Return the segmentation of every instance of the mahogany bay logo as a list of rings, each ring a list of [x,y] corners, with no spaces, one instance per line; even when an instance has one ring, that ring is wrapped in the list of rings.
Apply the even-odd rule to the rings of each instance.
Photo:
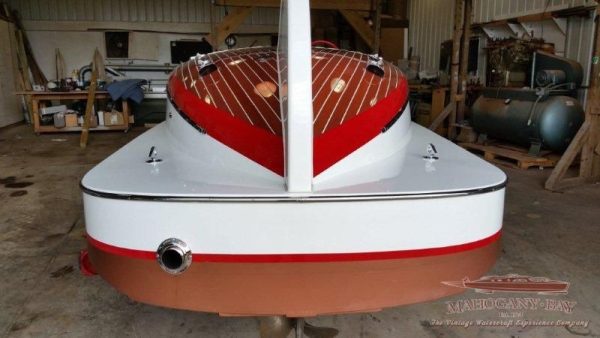
[[[511,297],[493,297],[488,298],[480,298],[464,299],[453,301],[449,301],[445,302],[447,306],[447,314],[455,314],[467,312],[492,310],[505,311],[533,311],[540,310],[558,312],[568,314],[572,313],[577,303],[576,301],[562,300],[547,298]],[[508,317],[508,314],[501,316]]]
[[[526,293],[542,295],[564,295],[568,293],[570,283],[565,281],[554,280],[544,277],[535,277],[512,274],[501,276],[485,276],[472,281],[467,277],[460,281],[444,281],[441,283],[449,286],[475,290],[476,292],[486,294],[493,294],[497,292],[503,292]],[[578,302],[556,298],[524,297],[489,297],[487,298],[472,298],[446,302],[448,314],[454,314],[475,311],[496,310],[505,311],[509,310],[514,311],[530,311],[541,310],[557,312],[568,314],[572,313],[577,303]]]
[[[564,281],[554,280],[544,277],[534,277],[515,274],[500,276],[484,276],[479,279],[472,281],[467,277],[460,281],[443,281],[442,284],[455,287],[474,289],[477,292],[483,293],[506,292],[512,292],[533,293],[553,295],[554,294],[567,294],[570,283]]]
[[[472,320],[466,319],[433,319],[427,322],[432,326],[461,326],[466,328],[474,326],[518,327],[537,326],[564,326],[568,328],[580,327],[587,328],[590,320],[573,320],[571,316],[578,302],[558,297],[568,293],[570,282],[555,280],[544,277],[535,277],[512,274],[500,276],[485,276],[473,281],[466,277],[459,281],[443,281],[442,284],[453,287],[471,289],[480,294],[488,294],[488,297],[465,298],[445,302],[447,315],[457,315],[471,313],[497,313],[498,317],[494,318]],[[528,313],[553,317],[546,319],[528,319]],[[517,293],[517,296],[505,296],[501,293]],[[555,318],[565,315],[569,316],[563,320]]]

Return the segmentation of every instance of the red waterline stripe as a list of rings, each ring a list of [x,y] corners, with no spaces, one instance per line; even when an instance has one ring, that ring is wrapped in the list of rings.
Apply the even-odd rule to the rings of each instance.
[[[324,262],[362,261],[413,258],[451,254],[471,250],[486,246],[498,240],[501,236],[501,231],[498,232],[486,238],[473,242],[457,245],[433,248],[422,249],[376,252],[342,253],[299,254],[193,254],[193,262],[242,263],[291,263]],[[145,259],[156,259],[156,253],[151,251],[135,250],[113,246],[96,240],[88,235],[87,237],[89,244],[94,246],[98,249],[113,254],[132,258]]]

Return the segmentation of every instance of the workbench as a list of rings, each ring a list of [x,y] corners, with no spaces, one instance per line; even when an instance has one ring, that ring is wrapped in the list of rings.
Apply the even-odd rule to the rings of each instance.
[[[24,95],[30,98],[32,106],[32,120],[35,134],[58,132],[78,132],[82,130],[82,126],[57,128],[52,125],[40,125],[40,109],[46,107],[46,101],[52,101],[75,100],[87,100],[88,91],[55,92],[45,91],[44,92],[34,91],[24,91],[15,93],[18,95]],[[102,131],[119,130],[126,131],[129,129],[130,113],[130,108],[127,100],[122,100],[122,111],[124,123],[122,125],[100,126],[89,128],[90,131]],[[95,94],[95,100],[104,99],[112,99],[107,91],[97,91]]]
[[[415,84],[409,86],[410,93],[418,97],[421,102],[430,104],[430,108],[423,111],[417,110],[417,113],[415,117],[415,122],[425,127],[429,127],[429,126],[443,110],[446,104],[446,98],[449,87],[436,87],[429,85]],[[438,134],[443,135],[446,133],[446,128],[440,126],[436,131]],[[428,97],[431,96],[431,101],[429,102],[426,100],[421,101],[423,97]]]

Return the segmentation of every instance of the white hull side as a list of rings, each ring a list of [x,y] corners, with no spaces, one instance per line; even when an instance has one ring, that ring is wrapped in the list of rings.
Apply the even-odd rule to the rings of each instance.
[[[84,194],[86,226],[88,234],[96,240],[113,246],[144,251],[155,251],[159,244],[167,238],[175,237],[187,242],[193,253],[226,254],[271,254],[350,253],[392,251],[434,248],[464,244],[490,237],[500,231],[503,212],[504,189],[484,193],[449,197],[389,199],[294,202],[272,201],[251,202],[197,201],[178,202],[174,201],[140,201],[104,198]]]

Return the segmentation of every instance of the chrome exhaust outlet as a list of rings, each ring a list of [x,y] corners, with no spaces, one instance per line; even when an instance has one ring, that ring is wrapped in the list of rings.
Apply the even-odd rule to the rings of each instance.
[[[175,275],[182,273],[192,264],[192,253],[186,243],[176,238],[169,238],[161,243],[158,248],[156,254],[157,260],[161,268],[167,273]]]

